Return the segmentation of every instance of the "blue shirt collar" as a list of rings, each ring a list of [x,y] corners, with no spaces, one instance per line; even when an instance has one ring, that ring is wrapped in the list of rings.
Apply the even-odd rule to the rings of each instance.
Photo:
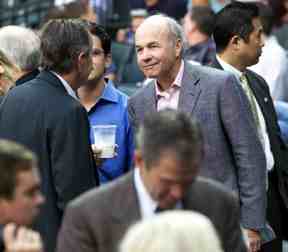
[[[106,84],[102,94],[99,100],[103,99],[104,100],[116,103],[118,103],[118,95],[113,83],[110,79]]]

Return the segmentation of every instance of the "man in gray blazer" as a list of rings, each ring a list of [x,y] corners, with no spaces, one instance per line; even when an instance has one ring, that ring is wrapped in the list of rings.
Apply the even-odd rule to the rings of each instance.
[[[155,112],[146,117],[137,137],[137,149],[135,153],[135,170],[127,175],[99,188],[86,193],[70,203],[66,211],[58,239],[58,252],[116,252],[120,241],[129,227],[141,218],[151,218],[158,212],[170,209],[190,209],[204,214],[211,220],[219,235],[224,252],[241,252],[246,250],[242,237],[239,220],[239,210],[237,201],[233,195],[226,191],[222,185],[207,179],[199,178],[198,174],[203,154],[203,147],[202,136],[198,124],[191,119],[189,115],[173,110],[164,110],[159,113]]]
[[[259,234],[254,230],[261,230],[265,225],[266,194],[265,190],[266,184],[265,156],[258,137],[252,114],[245,104],[247,98],[239,86],[235,77],[227,73],[215,69],[192,65],[182,60],[183,38],[181,27],[172,19],[157,14],[146,19],[136,32],[135,42],[139,66],[147,77],[157,79],[152,81],[130,99],[128,109],[132,125],[137,128],[139,123],[143,120],[145,112],[158,111],[167,107],[186,112],[196,117],[200,123],[203,131],[205,147],[205,155],[201,167],[200,174],[218,181],[225,185],[230,190],[236,193],[239,198],[239,202],[241,213],[241,224],[247,231],[250,243],[253,248],[259,248]]]

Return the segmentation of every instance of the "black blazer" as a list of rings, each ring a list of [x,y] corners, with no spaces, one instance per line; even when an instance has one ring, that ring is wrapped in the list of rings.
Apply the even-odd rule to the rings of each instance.
[[[288,208],[288,152],[287,147],[284,142],[281,136],[281,131],[277,121],[277,117],[273,103],[270,93],[269,88],[265,80],[259,75],[252,71],[247,69],[246,73],[249,85],[252,90],[255,97],[259,105],[266,123],[267,129],[268,134],[273,155],[275,163],[273,172],[277,172],[276,173],[278,180],[278,188],[281,195],[287,210]],[[213,67],[224,70],[216,59],[211,65]]]
[[[46,198],[46,202],[41,212],[37,226],[44,240],[45,248],[45,252],[54,251],[57,233],[60,226],[63,213],[65,207],[68,202],[83,192],[95,186],[98,180],[90,147],[89,136],[89,125],[86,111],[79,102],[68,94],[59,79],[53,74],[47,71],[43,71],[34,79],[12,89],[4,99],[0,108],[0,137],[13,140],[23,144],[32,149],[37,155],[39,159],[39,165],[42,181],[41,188]]]

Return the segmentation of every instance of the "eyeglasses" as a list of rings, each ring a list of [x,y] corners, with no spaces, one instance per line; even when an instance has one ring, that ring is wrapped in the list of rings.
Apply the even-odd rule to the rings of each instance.
[[[104,50],[96,48],[92,50],[92,55],[95,56],[102,56],[100,55],[104,54]]]

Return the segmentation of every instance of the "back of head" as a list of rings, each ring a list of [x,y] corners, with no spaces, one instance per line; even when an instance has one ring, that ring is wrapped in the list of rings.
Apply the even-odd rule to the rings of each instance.
[[[107,32],[106,32],[104,27],[103,26],[98,24],[94,22],[87,22],[87,27],[91,34],[97,37],[98,37],[101,42],[102,47],[106,56],[111,53],[111,39]]]
[[[208,36],[211,36],[214,29],[215,19],[215,15],[211,8],[207,6],[193,6],[190,11],[191,19],[194,23],[195,22],[200,32]]]
[[[259,16],[263,27],[263,31],[266,36],[272,35],[271,34],[272,30],[276,23],[276,18],[274,13],[271,7],[268,6],[263,4],[259,4]]]
[[[17,143],[7,140],[0,140],[0,172],[1,176],[0,185],[0,199],[12,199],[14,195],[14,191],[16,186],[18,173],[25,171],[28,171],[34,168],[37,161],[35,155],[29,150],[25,147]]]
[[[223,252],[219,239],[213,226],[209,219],[202,214],[190,211],[172,210],[156,215],[154,218],[146,219],[136,224],[129,229],[124,238],[120,246],[120,252],[159,252],[161,251],[170,252]]]
[[[259,17],[259,13],[257,5],[254,3],[247,3],[239,2],[235,1],[230,4],[226,5],[216,16],[216,20],[213,34],[214,40],[216,44],[216,49],[218,53],[226,49],[228,45],[231,38],[236,35],[240,37],[245,41],[248,42],[249,36],[254,29],[252,21],[255,18]]]
[[[83,21],[75,19],[55,19],[47,22],[43,27],[41,33],[41,46],[42,60],[41,64],[43,68],[47,70],[51,70],[61,74],[65,74],[70,73],[74,69],[76,60],[81,52],[87,55],[91,54],[92,48],[92,43],[90,35],[83,22]]]
[[[40,40],[37,34],[33,31],[27,28],[19,26],[6,26],[0,29],[0,48],[11,61],[16,65],[23,71],[31,71],[38,68],[40,63]]]
[[[147,167],[151,167],[151,165],[158,161],[159,158],[164,151],[173,151],[179,160],[186,161],[201,156],[203,151],[202,135],[198,123],[185,113],[170,109],[166,109],[159,112],[150,113],[145,116],[142,126],[140,126],[137,136],[137,147],[141,152]]]

